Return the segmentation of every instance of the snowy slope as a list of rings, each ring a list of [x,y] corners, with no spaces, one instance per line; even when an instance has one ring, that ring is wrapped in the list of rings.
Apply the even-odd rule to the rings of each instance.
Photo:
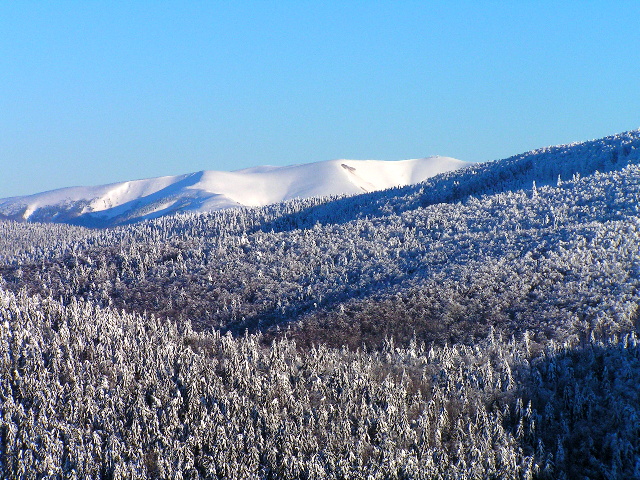
[[[0,217],[23,221],[62,222],[99,226],[127,223],[183,211],[209,211],[242,206],[261,206],[297,198],[370,192],[396,186],[414,184],[438,174],[468,166],[466,162],[447,157],[435,157],[397,161],[355,160],[337,160],[281,167],[264,166],[230,172],[214,171],[203,171],[189,174],[123,182],[103,186],[66,188],[37,194],[0,200]]]

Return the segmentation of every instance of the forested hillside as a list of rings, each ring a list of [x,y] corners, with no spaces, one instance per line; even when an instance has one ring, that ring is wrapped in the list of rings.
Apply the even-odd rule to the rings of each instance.
[[[636,337],[640,321],[640,134],[638,130],[595,141],[544,149],[436,176],[422,184],[351,197],[295,200],[266,207],[167,217],[100,231],[56,224],[0,222],[0,313],[2,428],[0,471],[10,478],[233,478],[640,478],[640,349]]]

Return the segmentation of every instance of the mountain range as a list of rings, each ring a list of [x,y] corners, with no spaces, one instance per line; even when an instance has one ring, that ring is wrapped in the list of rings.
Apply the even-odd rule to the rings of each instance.
[[[262,166],[229,172],[219,171],[202,171],[188,174],[122,182],[98,186],[64,188],[32,195],[0,199],[0,218],[22,221],[69,223],[86,226],[101,227],[124,224],[181,212],[204,212],[239,207],[263,206],[297,198],[358,194],[417,183],[438,174],[466,167],[469,163],[447,157],[434,156],[426,158],[395,161],[361,160],[334,160],[280,167]]]

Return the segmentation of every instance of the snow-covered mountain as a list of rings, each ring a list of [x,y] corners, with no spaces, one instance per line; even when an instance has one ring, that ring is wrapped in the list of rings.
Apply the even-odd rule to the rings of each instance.
[[[281,167],[263,166],[230,172],[216,171],[202,171],[194,173],[123,182],[99,186],[65,188],[27,196],[14,197],[0,200],[0,217],[22,221],[61,222],[93,226],[117,225],[184,211],[211,211],[242,206],[262,206],[295,198],[363,193],[417,183],[435,175],[467,166],[466,162],[447,157],[434,156],[426,158],[397,161],[355,160],[335,160]]]

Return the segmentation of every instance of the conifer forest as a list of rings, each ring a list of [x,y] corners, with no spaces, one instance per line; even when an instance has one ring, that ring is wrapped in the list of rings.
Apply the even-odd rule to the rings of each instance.
[[[296,200],[269,206],[167,216],[116,227],[93,229],[61,223],[23,223],[0,219],[0,478],[22,479],[640,479],[640,130],[592,141],[547,148],[438,175],[419,184],[360,195]]]

